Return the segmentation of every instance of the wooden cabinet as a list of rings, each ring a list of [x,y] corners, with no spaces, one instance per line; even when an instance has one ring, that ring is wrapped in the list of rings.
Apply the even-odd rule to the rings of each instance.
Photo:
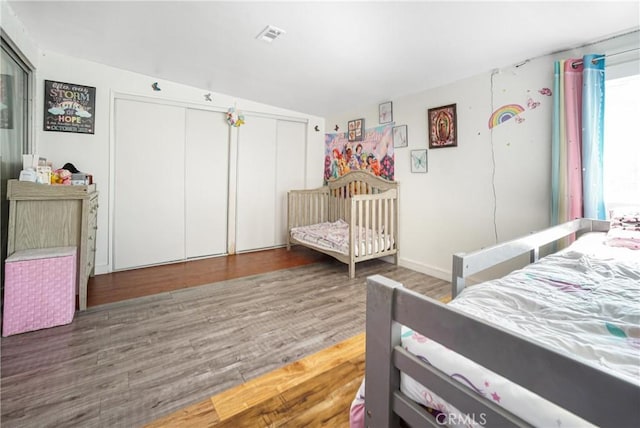
[[[87,288],[88,278],[94,274],[98,203],[98,195],[95,184],[84,186],[46,185],[10,180],[7,186],[7,198],[9,202],[8,247],[8,255],[24,249],[44,248],[64,246],[76,246],[78,258],[77,263],[77,288],[80,310],[85,310],[87,303]]]

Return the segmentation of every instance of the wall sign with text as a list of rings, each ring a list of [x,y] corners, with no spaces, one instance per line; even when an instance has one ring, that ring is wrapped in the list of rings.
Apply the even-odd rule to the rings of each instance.
[[[77,133],[94,134],[95,130],[95,100],[96,88],[92,87],[75,84],[45,80],[44,113],[44,130],[49,131],[72,132]]]

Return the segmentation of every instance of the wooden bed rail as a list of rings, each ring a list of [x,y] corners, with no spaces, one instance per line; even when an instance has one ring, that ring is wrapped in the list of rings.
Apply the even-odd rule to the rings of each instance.
[[[321,188],[306,190],[292,190],[288,192],[288,231],[293,227],[304,226],[324,222],[329,220],[329,205],[328,201],[329,195],[329,190],[326,186]]]
[[[391,190],[397,190],[398,186],[397,182],[388,181],[364,171],[352,171],[345,175],[329,182],[327,186],[329,190],[329,221],[334,221],[341,219],[350,222],[350,216],[352,212],[351,198],[360,195],[376,195]]]
[[[443,398],[482,426],[531,426],[518,417],[465,387],[451,377],[414,356],[401,347],[401,324],[406,326],[516,383],[590,422],[599,426],[634,426],[639,418],[640,387],[624,379],[611,375],[595,366],[571,358],[549,348],[513,334],[502,328],[461,312],[456,309],[405,288],[401,284],[379,275],[367,277],[365,407],[365,425],[372,427],[398,427],[400,417],[413,426],[442,426],[421,407],[417,405],[400,391],[400,371],[405,373]],[[496,343],[501,349],[496,353]]]
[[[605,232],[609,230],[609,221],[582,218],[554,226],[526,237],[513,240],[495,245],[469,253],[457,253],[453,255],[452,278],[452,298],[456,297],[465,287],[465,278],[499,264],[524,254],[529,254],[530,263],[537,261],[539,257],[540,248],[544,246],[558,241],[574,234],[579,235],[587,232],[596,231]]]
[[[350,211],[351,215],[350,222],[351,242],[361,242],[357,255],[360,260],[380,257],[387,254],[397,256],[398,239],[397,235],[397,214],[398,206],[397,189],[392,189],[381,193],[370,195],[357,195],[352,197]],[[351,250],[355,257],[356,246],[350,245]]]

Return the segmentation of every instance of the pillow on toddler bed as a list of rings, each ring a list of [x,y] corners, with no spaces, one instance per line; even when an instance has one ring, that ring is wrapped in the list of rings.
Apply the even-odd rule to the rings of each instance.
[[[607,235],[605,242],[609,246],[630,248],[631,249],[640,250],[640,212],[631,212],[623,214],[617,214],[612,216],[610,224],[610,229]]]

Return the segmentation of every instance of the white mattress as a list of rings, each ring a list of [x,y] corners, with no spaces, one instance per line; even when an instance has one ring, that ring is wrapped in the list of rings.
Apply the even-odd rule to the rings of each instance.
[[[640,252],[624,248],[613,248],[603,244],[604,234],[586,234],[567,249],[543,259],[503,278],[467,288],[450,304],[460,310],[501,326],[567,354],[599,366],[603,369],[633,382],[640,383],[640,273]],[[403,328],[402,344],[409,351],[535,426],[590,426],[585,421],[486,369],[407,328]],[[401,384],[402,391],[415,401],[448,414],[460,414],[459,420],[465,420],[459,412],[431,391],[403,374]]]
[[[325,249],[347,255],[349,254],[349,224],[343,220],[340,219],[334,222],[325,222],[311,225],[292,228],[290,232],[292,238],[311,246]],[[390,249],[393,242],[392,238],[388,234],[382,233],[378,233],[370,229],[361,228],[360,232],[361,240],[360,245],[355,247],[355,255],[376,253],[380,251],[379,248]]]

